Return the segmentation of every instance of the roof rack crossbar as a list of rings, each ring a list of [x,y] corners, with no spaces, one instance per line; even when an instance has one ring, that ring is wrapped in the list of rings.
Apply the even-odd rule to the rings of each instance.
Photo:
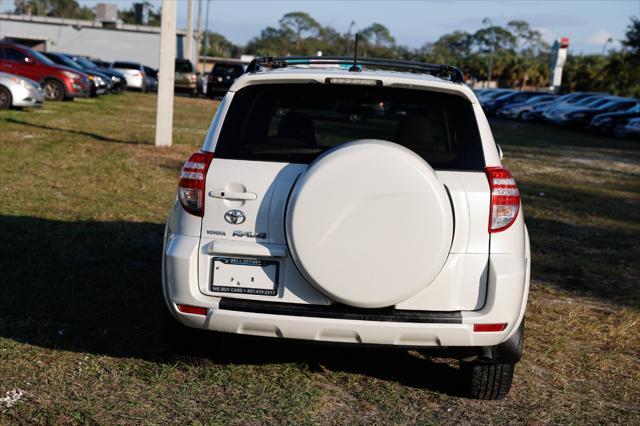
[[[444,79],[448,79],[453,82],[460,83],[464,82],[463,74],[459,68],[447,65],[425,63],[421,62],[378,58],[357,58],[357,66],[367,65],[374,67],[396,69],[419,73],[424,73]],[[320,65],[338,65],[353,66],[353,58],[340,56],[285,56],[283,57],[259,57],[254,59],[249,65],[247,69],[247,73],[257,73],[262,67],[277,68],[283,68],[288,66],[317,64]]]

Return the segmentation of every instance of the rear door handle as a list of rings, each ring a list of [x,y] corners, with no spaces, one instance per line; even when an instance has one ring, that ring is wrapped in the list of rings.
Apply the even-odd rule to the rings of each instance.
[[[249,192],[237,192],[229,191],[222,189],[217,189],[209,192],[209,195],[214,198],[229,200],[242,201],[257,200],[257,194]]]

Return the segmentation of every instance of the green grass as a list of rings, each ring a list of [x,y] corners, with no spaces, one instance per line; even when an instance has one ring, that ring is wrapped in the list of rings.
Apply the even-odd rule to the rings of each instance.
[[[172,362],[162,338],[159,272],[163,223],[172,201],[181,163],[202,142],[216,105],[208,100],[176,98],[174,147],[154,148],[155,96],[130,94],[73,102],[47,103],[41,111],[0,111],[0,398],[13,389],[22,389],[25,395],[9,409],[0,402],[0,423],[353,423],[640,423],[640,311],[639,306],[640,144],[539,125],[525,125],[496,121],[491,126],[521,187],[533,251],[533,279],[528,311],[524,358],[517,368],[513,389],[504,402],[478,402],[459,397],[456,370],[450,362],[409,353],[234,337],[225,337],[207,367]]]

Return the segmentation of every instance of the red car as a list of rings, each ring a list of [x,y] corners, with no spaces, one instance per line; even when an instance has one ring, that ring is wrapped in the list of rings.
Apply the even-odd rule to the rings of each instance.
[[[87,75],[71,68],[57,65],[39,52],[24,46],[6,43],[0,43],[0,71],[25,77],[40,82],[44,90],[46,100],[55,100],[72,99],[76,97],[85,97],[89,95],[90,89],[90,83]]]

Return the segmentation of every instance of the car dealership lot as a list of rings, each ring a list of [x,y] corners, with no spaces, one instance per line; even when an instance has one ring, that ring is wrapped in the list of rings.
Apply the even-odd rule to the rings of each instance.
[[[455,383],[444,384],[453,367],[441,360],[424,361],[420,354],[226,337],[209,348],[209,365],[194,366],[172,360],[162,342],[159,267],[164,219],[171,204],[181,164],[203,139],[217,103],[202,99],[176,98],[175,145],[167,150],[153,147],[156,96],[126,93],[121,97],[84,98],[72,103],[47,103],[40,111],[0,111],[0,174],[2,243],[0,250],[0,400],[12,390],[23,394],[14,404],[0,402],[0,423],[37,422],[160,423],[190,421],[227,423],[338,422],[371,423],[452,422],[638,422],[639,382],[640,301],[637,235],[640,228],[640,146],[637,141],[616,139],[539,124],[492,120],[492,129],[523,194],[533,253],[532,287],[527,316],[526,350],[509,397],[501,402],[484,403],[457,397]],[[415,377],[416,365],[424,365],[424,377]]]

